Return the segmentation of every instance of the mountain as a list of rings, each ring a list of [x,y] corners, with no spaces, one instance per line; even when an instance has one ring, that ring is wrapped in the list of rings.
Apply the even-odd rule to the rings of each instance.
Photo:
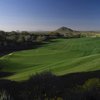
[[[56,32],[64,34],[66,33],[70,33],[75,32],[71,29],[69,28],[62,26],[64,27],[60,27],[60,28],[56,30]]]

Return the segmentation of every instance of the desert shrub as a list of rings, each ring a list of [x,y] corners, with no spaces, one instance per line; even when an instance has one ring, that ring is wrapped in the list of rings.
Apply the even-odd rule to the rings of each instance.
[[[85,82],[83,85],[75,87],[76,88],[71,89],[71,93],[69,94],[72,94],[74,98],[75,96],[75,98],[78,97],[78,99],[76,100],[99,100],[100,98],[100,79],[96,78],[91,78],[93,79],[89,79],[86,81]],[[74,100],[73,98],[72,100]]]
[[[26,94],[30,95],[28,96],[30,100],[34,100],[32,99],[39,100],[43,100],[47,98],[50,98],[48,99],[53,98],[57,98],[58,91],[57,82],[57,77],[51,73],[49,72],[42,72],[44,73],[37,74],[33,76],[31,76],[29,80],[27,82],[27,87],[26,85],[27,89],[27,93]]]
[[[100,86],[100,79],[98,78],[94,78],[92,79],[88,79],[84,84],[82,87],[84,90],[91,90],[95,88],[99,88]]]
[[[2,90],[1,92],[0,90],[0,100],[15,100],[10,96],[11,95],[6,92],[6,91]]]
[[[49,35],[49,38],[54,39],[58,38],[62,38],[63,36],[63,35],[57,32],[51,32],[47,35]]]
[[[37,35],[36,42],[42,42],[47,38],[44,36],[39,35],[38,37]]]

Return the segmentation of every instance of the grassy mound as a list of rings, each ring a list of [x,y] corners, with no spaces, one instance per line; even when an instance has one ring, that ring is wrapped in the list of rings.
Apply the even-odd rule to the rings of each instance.
[[[6,77],[6,78],[14,80],[21,80],[26,79],[33,74],[44,71],[51,71],[56,74],[59,75],[76,72],[88,71],[99,70],[100,68],[100,38],[81,38],[77,39],[58,39],[52,40],[52,43],[47,43],[49,44],[42,45],[42,47],[36,49],[20,51],[21,52],[15,52],[7,55],[0,58],[0,66],[2,67],[2,71],[14,73],[12,76]]]

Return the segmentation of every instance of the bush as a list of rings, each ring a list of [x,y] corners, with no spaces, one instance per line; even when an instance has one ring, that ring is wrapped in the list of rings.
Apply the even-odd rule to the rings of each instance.
[[[0,90],[0,100],[15,100],[12,98],[11,97],[6,91],[2,90],[1,92]]]

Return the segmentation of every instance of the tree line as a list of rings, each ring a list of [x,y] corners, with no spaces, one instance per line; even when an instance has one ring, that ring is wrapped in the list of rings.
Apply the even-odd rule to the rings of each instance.
[[[63,34],[56,32],[48,32],[44,33],[46,32],[42,33],[40,31],[40,33],[38,32],[34,33],[36,32],[32,32],[22,31],[23,32],[14,31],[10,32],[0,31],[0,51],[2,52],[6,51],[5,52],[13,50],[12,51],[16,50],[14,51],[18,50],[31,48],[35,48],[36,46],[41,44],[45,41],[48,41],[52,39],[61,38],[78,38],[82,36],[78,33],[77,34],[71,33]]]

